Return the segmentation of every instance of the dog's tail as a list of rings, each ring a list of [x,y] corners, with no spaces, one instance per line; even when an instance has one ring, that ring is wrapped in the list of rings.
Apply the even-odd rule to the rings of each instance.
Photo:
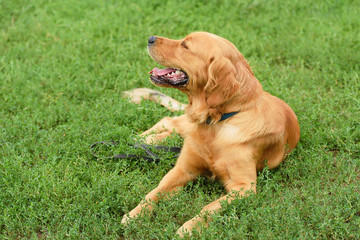
[[[185,109],[186,105],[186,104],[181,103],[170,97],[158,91],[152,89],[144,88],[139,88],[123,92],[123,96],[128,98],[133,102],[137,104],[139,104],[143,99],[148,100],[150,100],[156,103],[160,104],[168,109],[173,112],[176,111],[181,111]]]

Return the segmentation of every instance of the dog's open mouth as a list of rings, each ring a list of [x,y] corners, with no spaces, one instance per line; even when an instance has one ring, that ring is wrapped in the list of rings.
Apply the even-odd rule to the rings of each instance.
[[[153,70],[148,73],[151,74],[150,79],[156,84],[160,85],[177,87],[181,87],[185,86],[188,82],[188,78],[187,74],[183,71],[179,69],[173,68],[167,68],[163,69],[155,68]]]

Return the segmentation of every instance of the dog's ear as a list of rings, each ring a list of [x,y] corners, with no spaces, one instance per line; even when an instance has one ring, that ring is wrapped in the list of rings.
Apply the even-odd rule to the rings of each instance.
[[[207,104],[210,108],[215,108],[230,100],[238,90],[240,86],[240,84],[237,79],[237,72],[235,67],[231,61],[227,58],[223,57],[218,57],[216,58],[211,58],[209,62],[210,62],[208,69],[208,81],[205,87],[205,100]]]

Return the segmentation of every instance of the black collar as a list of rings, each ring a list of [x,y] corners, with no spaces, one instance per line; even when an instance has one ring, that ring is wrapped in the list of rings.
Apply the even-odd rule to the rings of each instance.
[[[227,119],[231,117],[240,112],[241,111],[235,111],[237,112],[232,112],[223,114],[220,119],[219,122]],[[209,125],[211,122],[211,117],[209,116],[206,121],[206,125],[207,124]]]

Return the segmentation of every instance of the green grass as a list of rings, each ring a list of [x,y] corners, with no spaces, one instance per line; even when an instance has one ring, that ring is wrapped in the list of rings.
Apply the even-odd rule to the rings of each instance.
[[[360,42],[359,1],[316,1],[312,0],[292,1],[214,1],[98,1],[0,0],[0,239],[38,238],[63,239],[172,239],[178,227],[197,213],[204,205],[226,193],[221,185],[203,178],[187,185],[181,193],[158,204],[153,215],[142,218],[126,228],[119,225],[122,215],[132,209],[160,180],[174,162],[165,158],[158,165],[124,160],[95,160],[88,151],[91,143],[102,140],[122,140],[118,151],[133,151],[126,145],[137,141],[137,135],[165,116],[174,114],[151,102],[136,105],[121,97],[122,91],[140,87],[156,88],[149,82],[147,73],[156,65],[146,53],[147,38],[154,34],[178,39],[193,31],[209,31],[224,37],[233,42],[248,60],[265,90],[285,100],[296,111],[301,127],[301,139],[297,148],[278,169],[259,173],[258,194],[245,199],[240,199],[225,208],[199,237],[203,239],[359,239],[360,213],[360,80]],[[177,90],[159,89],[164,93],[185,102],[186,98]],[[170,146],[181,145],[181,139],[177,135],[163,143]]]

